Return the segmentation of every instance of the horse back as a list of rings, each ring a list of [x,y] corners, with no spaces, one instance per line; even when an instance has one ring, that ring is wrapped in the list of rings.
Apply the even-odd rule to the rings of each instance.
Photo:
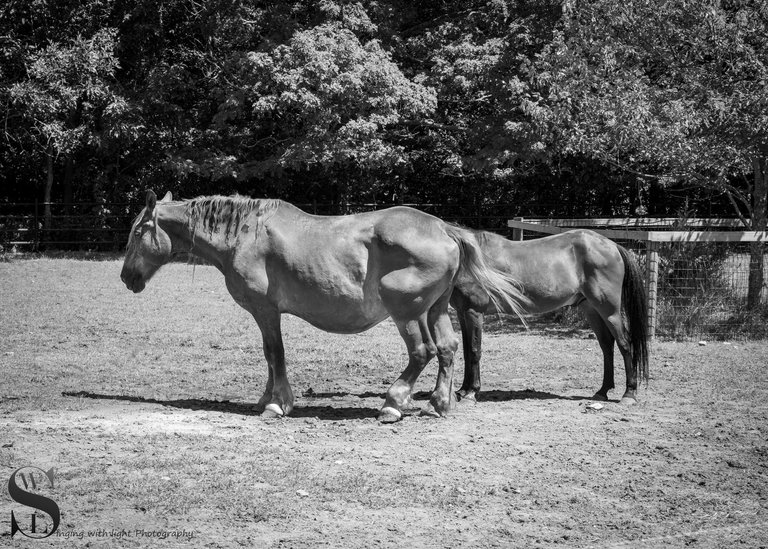
[[[407,207],[398,207],[346,216],[317,216],[308,214],[284,202],[264,224],[258,237],[248,236],[238,243],[233,278],[241,278],[251,292],[270,302],[281,311],[297,315],[325,330],[349,333],[364,330],[391,314],[396,314],[400,303],[406,308],[416,303],[433,303],[436,295],[443,294],[458,266],[458,246],[442,231],[443,222],[432,216]],[[347,318],[338,318],[343,309]],[[402,314],[412,314],[410,309]]]
[[[476,230],[475,236],[489,265],[506,272],[518,281],[531,304],[529,311],[533,313],[545,312],[578,302],[586,292],[592,294],[599,293],[604,288],[620,288],[624,273],[623,262],[616,246],[612,241],[592,231],[578,229],[538,239],[526,241],[512,241],[494,233]],[[452,301],[455,307],[469,308],[490,311],[488,297],[470,280],[459,277]]]

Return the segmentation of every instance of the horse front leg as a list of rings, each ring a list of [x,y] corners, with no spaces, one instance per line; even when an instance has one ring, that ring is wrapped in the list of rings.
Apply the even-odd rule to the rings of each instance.
[[[294,405],[294,396],[287,377],[284,348],[282,338],[279,311],[261,308],[254,316],[262,333],[263,349],[268,369],[268,379],[266,389],[257,406],[263,406],[262,417],[279,417],[290,414]]]
[[[273,371],[268,361],[267,362],[267,369],[268,377],[267,384],[265,390],[263,394],[257,403],[255,407],[257,411],[263,412],[272,399],[272,394],[274,383]]]
[[[458,316],[461,328],[464,357],[464,375],[462,385],[457,395],[461,401],[476,403],[476,395],[480,390],[481,386],[480,369],[480,363],[482,352],[482,337],[484,314],[480,311],[470,308],[459,312]]]

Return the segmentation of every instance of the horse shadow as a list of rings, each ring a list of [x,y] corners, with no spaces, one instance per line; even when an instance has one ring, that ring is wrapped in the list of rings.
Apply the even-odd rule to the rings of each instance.
[[[538,391],[531,389],[526,389],[522,390],[483,390],[476,394],[476,402],[502,402],[520,400],[559,400],[578,401],[595,400],[590,396],[568,396],[542,391]],[[413,394],[413,400],[428,400],[431,394],[427,392],[419,392]]]
[[[175,408],[199,411],[209,411],[220,412],[245,416],[259,416],[261,412],[254,403],[192,398],[188,399],[159,399],[130,395],[101,394],[87,391],[80,391],[76,392],[63,392],[61,396],[102,400],[109,400],[160,405]],[[319,420],[339,420],[376,418],[379,412],[377,408],[321,405],[310,405],[306,406],[296,406],[291,413],[290,418],[315,418]],[[343,393],[333,396],[345,396]],[[378,394],[370,393],[370,397]]]
[[[98,400],[109,400],[159,405],[168,407],[198,411],[220,412],[244,416],[259,416],[261,412],[254,403],[192,398],[186,399],[159,399],[130,395],[101,394],[88,391],[78,391],[76,392],[62,392],[62,396]],[[377,418],[379,412],[379,408],[345,406],[317,405],[297,405],[291,413],[291,418],[311,418],[330,421]],[[476,398],[477,402],[500,402],[520,400],[566,400],[573,401],[592,400],[592,397],[578,396],[565,396],[547,392],[528,389],[515,391],[489,390],[478,393]],[[357,394],[340,391],[338,392],[304,393],[304,398],[311,399],[344,398],[348,397],[385,399],[386,394],[369,391]],[[430,397],[430,392],[420,391],[412,395],[413,401],[427,401]]]
[[[522,390],[496,390],[482,391],[477,394],[476,399],[479,402],[496,402],[520,400],[556,400],[581,401],[594,400],[593,396],[583,396],[577,395],[571,396],[565,395],[561,395],[544,391],[538,391],[531,389],[526,389]]]
[[[521,390],[483,390],[477,394],[476,399],[479,402],[499,402],[519,400],[555,400],[584,401],[595,400],[593,396],[583,396],[577,395],[571,396],[563,395],[531,389],[525,389]],[[332,392],[315,392],[311,390],[303,393],[303,397],[314,398],[341,398],[348,397],[385,399],[387,394],[374,392],[367,392],[356,394],[342,391]],[[429,400],[431,393],[427,391],[419,391],[412,394],[412,399],[416,401],[425,401]],[[609,399],[608,402],[618,402],[618,400]]]

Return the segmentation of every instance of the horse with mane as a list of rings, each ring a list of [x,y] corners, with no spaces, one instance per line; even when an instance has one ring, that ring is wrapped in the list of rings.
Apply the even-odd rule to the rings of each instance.
[[[268,373],[266,389],[258,404],[266,417],[290,414],[295,400],[287,377],[280,321],[282,313],[293,314],[326,331],[340,333],[363,332],[391,316],[408,348],[408,365],[388,391],[378,419],[383,422],[398,421],[419,374],[432,358],[438,357],[437,382],[425,414],[445,416],[456,402],[453,390],[453,356],[459,344],[448,315],[449,300],[457,277],[473,282],[496,307],[521,313],[524,299],[512,277],[502,271],[488,266],[472,233],[412,208],[398,207],[347,216],[314,216],[280,200],[214,196],[174,202],[169,192],[159,203],[153,191],[148,192],[145,206],[132,225],[121,277],[128,289],[139,293],[160,267],[180,253],[190,253],[210,262],[223,273],[227,288],[235,301],[252,315],[261,331]]]
[[[614,344],[618,346],[625,366],[626,388],[621,403],[629,404],[635,403],[638,377],[648,378],[647,306],[642,276],[636,262],[626,249],[603,236],[588,230],[572,230],[556,235],[524,242],[514,242],[491,232],[475,231],[474,236],[490,267],[504,272],[518,281],[526,299],[520,302],[527,313],[541,313],[553,311],[567,305],[575,305],[581,308],[596,336],[603,353],[603,383],[592,398],[607,401],[609,390],[614,389]],[[473,280],[460,274],[450,300],[458,315],[462,333],[465,367],[464,380],[458,395],[462,399],[473,400],[480,389],[480,367],[484,313],[509,312],[519,316],[520,310],[501,310]]]

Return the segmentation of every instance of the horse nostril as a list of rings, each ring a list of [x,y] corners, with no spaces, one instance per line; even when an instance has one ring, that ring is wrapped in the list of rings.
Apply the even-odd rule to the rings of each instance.
[[[124,268],[121,272],[120,278],[123,283],[127,285],[128,285],[132,282],[135,277],[129,270],[125,269]]]

